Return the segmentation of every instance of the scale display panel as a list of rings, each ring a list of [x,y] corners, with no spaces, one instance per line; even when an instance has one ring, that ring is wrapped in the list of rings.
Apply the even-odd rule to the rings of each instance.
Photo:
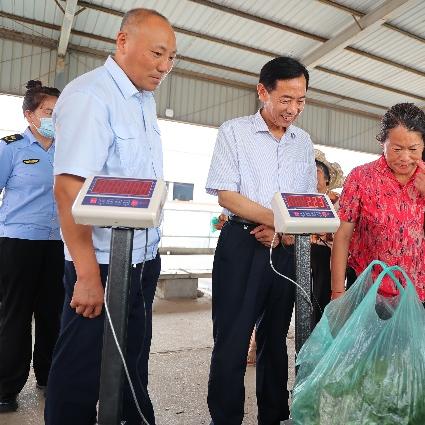
[[[148,208],[156,185],[156,180],[146,180],[127,178],[119,178],[103,177],[95,176],[82,202],[83,205],[113,206],[117,207]]]
[[[72,211],[76,223],[108,227],[120,227],[143,228],[155,227],[159,225],[161,213],[166,197],[167,192],[165,182],[159,180],[104,176],[92,176],[87,178],[74,203]]]
[[[328,196],[324,194],[307,194],[285,193],[276,193],[273,198],[272,203],[272,207],[274,214],[275,228],[277,232],[292,234],[298,234],[331,233],[336,231],[340,222],[333,205]]]

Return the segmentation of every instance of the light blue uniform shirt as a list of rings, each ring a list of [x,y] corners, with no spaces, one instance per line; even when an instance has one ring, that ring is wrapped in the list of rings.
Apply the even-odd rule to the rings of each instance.
[[[162,148],[159,129],[157,121],[155,100],[151,92],[139,92],[123,71],[110,56],[104,65],[75,79],[66,86],[56,104],[53,115],[55,130],[56,150],[54,164],[54,175],[67,174],[85,177],[95,174],[154,179],[163,179]],[[93,227],[93,240],[97,261],[101,264],[109,264],[109,258],[111,229]],[[139,263],[144,260],[145,242],[145,231],[135,231],[132,262]],[[155,258],[160,238],[159,228],[150,228],[148,232],[148,243],[146,261]],[[67,260],[72,260],[66,247],[65,254]]]
[[[54,144],[46,151],[39,143],[28,128],[22,135],[22,139],[7,143],[0,139],[0,192],[4,189],[3,201],[0,207],[0,237],[4,237],[33,240],[60,240],[58,217],[53,192],[53,166]]]
[[[271,200],[276,192],[311,193],[317,193],[317,174],[314,153],[314,148],[309,134],[294,125],[289,126],[280,140],[276,139],[270,132],[259,111],[254,115],[237,118],[226,122],[220,127],[211,163],[206,185],[206,192],[215,196],[219,190],[234,191],[267,208],[271,208]],[[225,214],[232,214],[226,210]]]

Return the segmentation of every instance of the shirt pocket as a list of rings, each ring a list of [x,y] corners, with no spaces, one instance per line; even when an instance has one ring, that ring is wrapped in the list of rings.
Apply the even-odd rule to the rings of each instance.
[[[43,186],[53,186],[53,167],[47,160],[39,155],[31,154],[19,159],[19,163],[16,165],[8,183],[8,187],[19,186],[21,185],[38,187]]]
[[[136,126],[131,124],[115,126],[114,130],[117,153],[121,165],[123,170],[123,174],[129,176],[134,176],[141,167],[143,167],[143,156],[141,146],[140,147],[141,141],[139,136],[139,132]]]

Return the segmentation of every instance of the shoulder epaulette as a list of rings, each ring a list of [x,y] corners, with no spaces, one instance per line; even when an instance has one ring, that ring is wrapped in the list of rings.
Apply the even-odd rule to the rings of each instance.
[[[20,140],[24,138],[21,134],[14,134],[12,135],[6,136],[1,139],[2,140],[6,142],[6,144],[7,144]]]

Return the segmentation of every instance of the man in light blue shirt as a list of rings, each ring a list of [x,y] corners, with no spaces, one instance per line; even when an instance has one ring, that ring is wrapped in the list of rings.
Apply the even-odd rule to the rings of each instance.
[[[95,424],[96,420],[96,405],[98,397],[104,314],[102,310],[104,287],[108,271],[110,231],[75,224],[71,212],[72,204],[86,177],[95,174],[157,179],[162,178],[162,151],[153,92],[172,68],[176,52],[175,35],[167,19],[153,10],[135,9],[125,15],[117,38],[115,56],[108,58],[104,65],[74,80],[65,88],[54,112],[57,145],[54,164],[55,190],[63,236],[66,246],[65,285],[66,296],[60,338],[56,348],[49,380],[45,417],[47,425]],[[147,392],[148,364],[151,336],[152,303],[160,270],[160,259],[158,254],[159,230],[155,228],[145,232],[136,232],[132,256],[133,264],[129,302],[127,364],[143,414],[151,425],[155,423],[153,408]],[[124,392],[122,419],[129,425],[141,423],[140,419],[127,382]],[[141,277],[141,263],[146,262]],[[145,324],[144,303],[146,310]]]
[[[289,417],[287,384],[288,370],[286,339],[294,302],[294,286],[273,272],[269,263],[269,249],[273,242],[273,263],[280,272],[289,277],[294,277],[294,256],[292,246],[282,247],[277,237],[274,242],[274,218],[270,203],[275,192],[315,193],[317,182],[313,145],[308,134],[292,124],[304,108],[309,75],[305,67],[290,57],[279,57],[269,62],[262,68],[257,89],[262,108],[254,115],[230,120],[220,127],[206,185],[207,192],[218,196],[219,203],[230,217],[221,231],[214,257],[212,291],[214,348],[212,354],[208,394],[208,405],[214,425],[241,425],[244,414],[244,379],[249,341],[253,328],[257,324],[257,386],[258,423],[262,425],[276,425]]]

